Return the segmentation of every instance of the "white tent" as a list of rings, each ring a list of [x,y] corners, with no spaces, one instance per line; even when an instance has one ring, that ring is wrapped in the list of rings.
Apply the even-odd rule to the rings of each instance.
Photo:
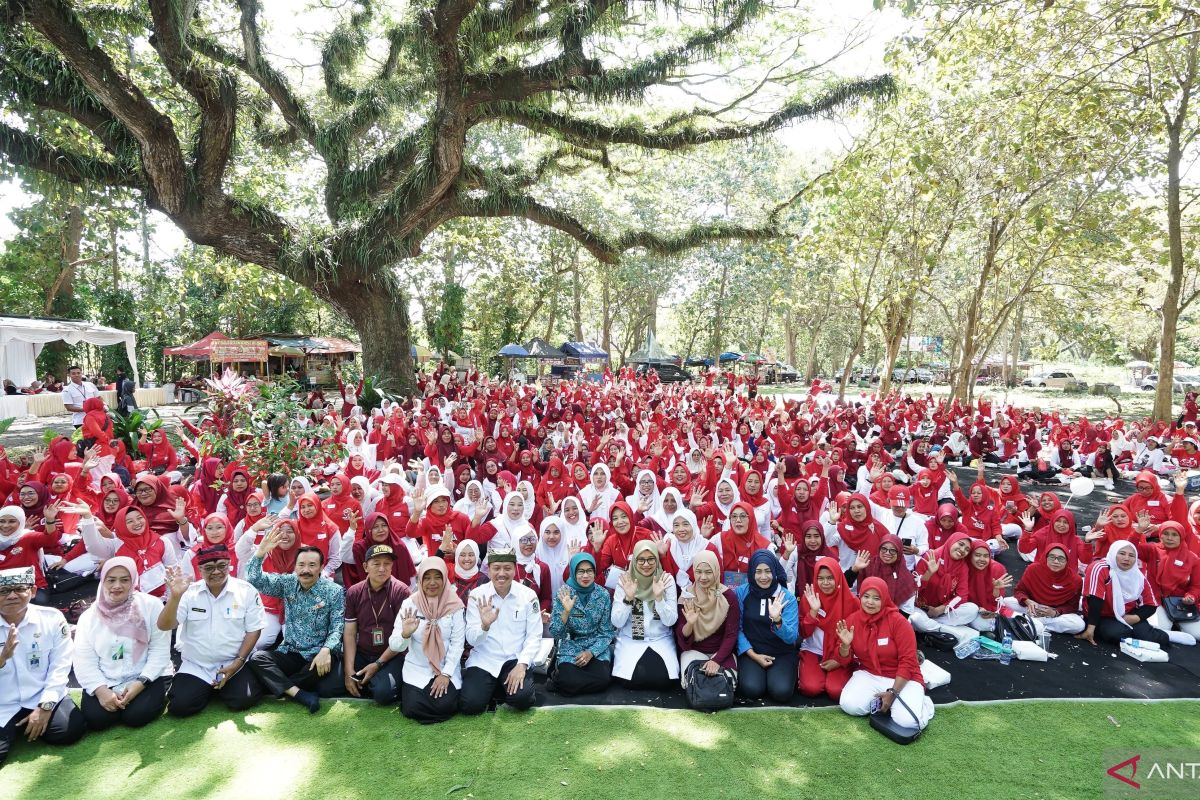
[[[36,379],[36,359],[46,343],[61,340],[73,345],[83,342],[98,345],[111,345],[123,343],[132,369],[135,385],[140,383],[135,351],[136,335],[131,332],[81,321],[15,317],[0,317],[0,377],[10,379],[19,387],[27,386]]]

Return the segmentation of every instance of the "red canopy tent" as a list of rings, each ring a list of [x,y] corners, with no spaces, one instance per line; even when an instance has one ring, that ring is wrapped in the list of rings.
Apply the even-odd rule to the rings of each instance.
[[[163,348],[164,355],[194,359],[207,359],[211,357],[211,342],[219,339],[223,340],[230,338],[218,331],[214,331],[194,343],[172,347]]]

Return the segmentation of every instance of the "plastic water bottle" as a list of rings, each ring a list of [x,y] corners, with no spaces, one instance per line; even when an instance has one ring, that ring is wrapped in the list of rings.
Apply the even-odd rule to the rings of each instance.
[[[1002,664],[1006,665],[1010,664],[1013,653],[1012,640],[1011,634],[1006,630],[1003,635],[1001,642],[1001,655],[1000,660]]]
[[[1158,643],[1146,640],[1142,640],[1130,637],[1120,639],[1122,642],[1127,644],[1132,647],[1153,650],[1157,650],[1162,649]]]
[[[978,637],[966,640],[955,647],[954,652],[957,658],[962,659],[968,658],[978,652],[981,646]]]

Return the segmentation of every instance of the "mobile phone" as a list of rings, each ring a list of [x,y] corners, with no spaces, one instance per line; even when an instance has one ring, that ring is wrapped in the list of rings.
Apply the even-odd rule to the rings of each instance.
[[[902,538],[902,544],[906,547],[912,546],[912,538]]]

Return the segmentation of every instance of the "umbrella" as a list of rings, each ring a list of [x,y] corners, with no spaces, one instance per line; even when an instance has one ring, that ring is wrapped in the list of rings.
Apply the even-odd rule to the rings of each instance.
[[[1192,369],[1191,365],[1185,362],[1181,361],[1174,361],[1174,369],[1187,370]]]
[[[1153,365],[1146,361],[1140,360],[1134,360],[1125,364],[1126,368],[1134,369],[1151,368]]]
[[[504,345],[497,354],[502,357],[510,357],[514,358],[521,357],[528,357],[529,353],[523,346],[513,343]]]

